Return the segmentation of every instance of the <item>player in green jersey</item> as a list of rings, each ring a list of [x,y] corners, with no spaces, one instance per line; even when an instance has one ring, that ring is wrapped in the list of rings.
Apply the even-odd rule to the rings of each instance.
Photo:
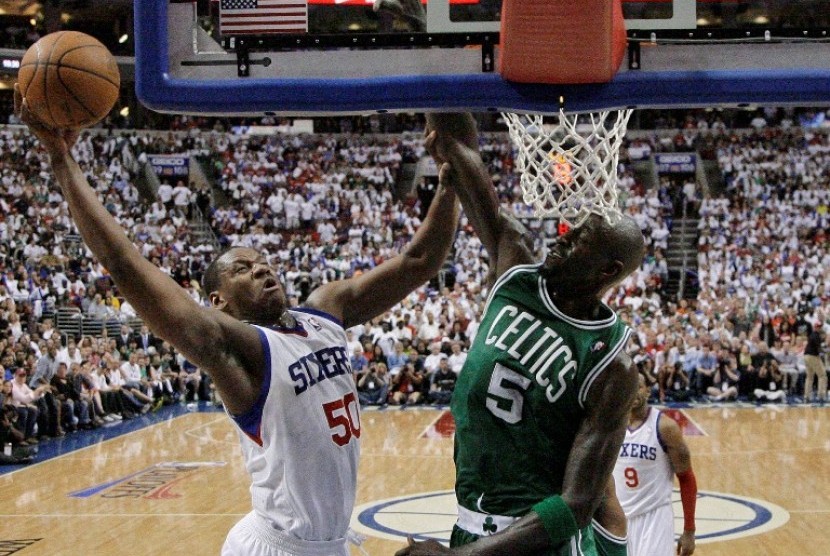
[[[492,285],[479,329],[457,383],[451,406],[456,423],[455,452],[458,517],[449,549],[433,541],[414,543],[398,552],[398,556],[442,554],[581,555],[625,554],[625,542],[591,518],[601,517],[618,527],[621,511],[608,483],[625,431],[629,409],[637,389],[637,369],[623,349],[631,331],[602,300],[603,295],[641,264],[645,249],[641,231],[633,220],[624,216],[615,226],[597,215],[557,239],[543,262],[532,252],[529,232],[512,215],[501,209],[487,169],[479,156],[476,126],[470,114],[429,114],[427,146],[441,168],[443,182],[453,185],[490,258]]]

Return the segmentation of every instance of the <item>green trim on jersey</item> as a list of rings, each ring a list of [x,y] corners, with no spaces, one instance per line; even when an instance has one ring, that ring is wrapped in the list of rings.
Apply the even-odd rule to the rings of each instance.
[[[456,466],[456,496],[459,504],[473,511],[508,516],[524,516],[535,503],[549,496],[561,493],[565,467],[576,435],[585,413],[584,404],[591,386],[608,364],[623,348],[631,332],[607,306],[603,307],[604,317],[597,321],[582,321],[563,315],[550,298],[538,265],[522,265],[509,270],[494,284],[478,332],[458,379],[451,406],[456,425],[454,457]]]

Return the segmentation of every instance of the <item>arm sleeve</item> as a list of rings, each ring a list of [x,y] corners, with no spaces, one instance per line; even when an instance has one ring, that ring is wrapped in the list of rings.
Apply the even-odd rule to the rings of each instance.
[[[695,531],[695,516],[697,489],[696,478],[691,468],[683,472],[677,474],[680,486],[680,492],[684,518],[684,531]]]

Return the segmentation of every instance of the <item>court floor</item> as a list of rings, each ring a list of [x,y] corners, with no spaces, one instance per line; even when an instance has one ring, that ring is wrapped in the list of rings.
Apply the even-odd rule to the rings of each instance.
[[[211,410],[191,411],[178,406],[128,422],[42,444],[39,462],[25,467],[0,467],[0,555],[217,555],[228,529],[250,509],[247,478],[233,428],[225,414]],[[733,407],[702,406],[673,412],[681,422],[691,449],[699,487],[697,556],[830,555],[830,416],[830,408],[789,406]],[[353,528],[367,540],[351,554],[390,555],[404,544],[406,535],[447,539],[454,519],[452,444],[453,425],[448,411],[412,408],[363,412],[363,447]]]

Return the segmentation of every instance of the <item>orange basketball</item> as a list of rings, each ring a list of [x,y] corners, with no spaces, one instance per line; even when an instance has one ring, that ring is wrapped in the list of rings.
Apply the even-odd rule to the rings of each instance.
[[[60,31],[44,36],[29,48],[22,59],[18,75],[19,88],[31,111],[45,124],[53,128],[68,129],[80,129],[94,124],[103,119],[111,110],[119,96],[120,76],[116,60],[105,46],[96,39],[84,33],[72,31]]]

